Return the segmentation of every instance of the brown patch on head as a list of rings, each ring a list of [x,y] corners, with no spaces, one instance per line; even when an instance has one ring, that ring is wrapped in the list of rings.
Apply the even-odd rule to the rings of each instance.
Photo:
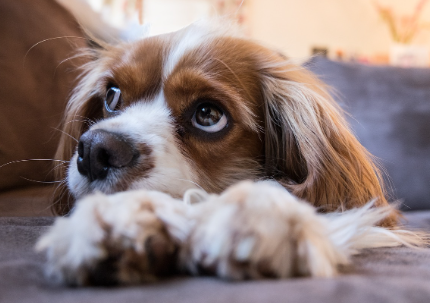
[[[118,87],[121,91],[123,103],[122,107],[126,107],[135,102],[142,100],[149,100],[153,99],[160,89],[162,84],[163,57],[168,50],[168,40],[157,37],[152,37],[128,44],[121,45],[106,53],[106,59],[109,67],[100,81],[107,87],[112,86]]]
[[[261,174],[264,161],[264,140],[258,130],[263,127],[263,101],[257,64],[254,53],[258,47],[254,44],[240,39],[225,37],[220,37],[206,42],[185,54],[179,61],[165,82],[164,89],[165,98],[174,116],[178,122],[180,140],[184,143],[184,153],[197,165],[196,170],[200,178],[198,183],[207,190],[218,192],[239,180],[256,178]],[[214,104],[223,110],[228,118],[228,125],[222,130],[216,133],[207,133],[192,126],[191,119],[198,105],[207,102]]]

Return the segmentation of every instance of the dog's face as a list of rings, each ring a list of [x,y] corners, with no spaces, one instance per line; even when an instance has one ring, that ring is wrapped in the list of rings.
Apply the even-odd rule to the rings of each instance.
[[[152,37],[110,49],[98,61],[97,71],[90,75],[95,78],[91,94],[103,111],[102,117],[81,136],[77,149],[71,161],[68,173],[68,186],[76,198],[96,190],[109,193],[130,189],[143,188],[161,190],[179,198],[189,188],[200,186],[209,191],[219,191],[239,180],[261,177],[264,152],[263,136],[258,132],[262,127],[263,103],[257,64],[252,55],[255,46],[242,40],[225,37],[207,37],[205,32],[189,29],[182,32],[158,37]]]
[[[274,178],[297,195],[317,205],[327,205],[331,203],[365,203],[369,199],[382,193],[372,165],[367,158],[364,150],[350,133],[332,100],[321,83],[305,70],[292,64],[277,53],[250,41],[235,37],[197,24],[178,32],[114,46],[105,46],[85,68],[85,74],[70,101],[66,114],[64,132],[57,156],[71,159],[67,173],[67,186],[74,197],[79,198],[96,190],[108,193],[140,188],[158,190],[180,198],[187,189],[199,186],[209,192],[219,192],[240,180]],[[80,138],[77,146],[70,137]]]

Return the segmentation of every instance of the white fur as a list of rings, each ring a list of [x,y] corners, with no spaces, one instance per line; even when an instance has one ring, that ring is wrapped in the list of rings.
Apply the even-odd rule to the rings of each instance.
[[[54,225],[39,241],[36,247],[40,250],[47,250],[49,274],[64,282],[83,284],[94,266],[110,254],[108,247],[114,246],[121,251],[132,249],[141,255],[142,261],[148,254],[144,245],[149,238],[166,230],[173,244],[180,248],[179,267],[193,274],[198,274],[198,268],[210,268],[220,277],[231,279],[258,278],[269,276],[284,278],[300,275],[319,277],[332,277],[338,273],[338,266],[348,264],[352,255],[365,248],[387,247],[403,245],[414,246],[421,245],[423,240],[418,234],[400,230],[390,230],[374,226],[390,213],[390,208],[372,208],[372,202],[363,208],[328,215],[318,214],[312,206],[298,199],[272,182],[241,182],[220,195],[210,195],[194,191],[201,203],[191,205],[159,192],[142,190],[122,192],[111,195],[96,194],[81,200],[71,217],[58,219]],[[134,283],[144,281],[147,273],[143,272],[137,277],[127,273],[127,267],[120,267],[119,283]]]
[[[178,40],[172,41],[173,48],[170,52],[164,65],[163,77],[167,78],[172,72],[181,58],[196,47],[203,45],[216,37],[225,36],[230,36],[239,37],[241,36],[238,30],[231,24],[227,27],[223,22],[223,26],[221,26],[221,22],[212,22],[208,20],[200,20],[195,22],[178,32],[183,34],[178,36]],[[231,23],[227,20],[225,20],[226,23]]]
[[[165,227],[171,226],[170,235],[183,239],[185,234],[189,233],[188,223],[184,220],[185,216],[178,216],[179,211],[185,211],[186,205],[161,192],[149,191],[129,191],[108,196],[100,193],[93,194],[81,200],[70,218],[59,218],[46,234],[38,242],[36,248],[40,250],[46,250],[49,262],[45,272],[55,282],[66,282],[72,284],[84,284],[92,267],[99,261],[109,255],[109,249],[105,246],[112,245],[124,250],[130,248],[145,256],[145,239],[162,232]],[[160,216],[167,220],[167,225],[163,225]],[[152,207],[153,202],[157,205]]]
[[[172,51],[170,52],[164,65],[163,77],[166,79],[172,72],[181,58],[188,52],[197,47],[204,41],[204,35],[201,31],[185,30],[180,40],[175,43],[173,43],[174,47]]]
[[[152,102],[138,102],[134,105],[128,108],[119,115],[115,117],[103,120],[93,125],[90,130],[101,129],[125,135],[133,139],[134,143],[143,143],[149,146],[152,151],[149,157],[155,162],[154,167],[147,177],[136,180],[129,185],[128,189],[140,189],[142,188],[156,190],[167,193],[175,197],[182,197],[184,193],[187,189],[194,188],[197,181],[194,175],[191,165],[178,148],[175,137],[175,131],[170,116],[170,112],[166,105],[163,94],[161,92]],[[96,190],[99,190],[106,193],[112,193],[115,184],[121,177],[114,174],[109,174],[106,180],[89,182],[86,177],[82,176],[77,169],[76,160],[78,156],[76,152],[72,159],[68,172],[68,187],[75,197],[79,198]],[[145,161],[148,159],[142,156],[137,161]]]

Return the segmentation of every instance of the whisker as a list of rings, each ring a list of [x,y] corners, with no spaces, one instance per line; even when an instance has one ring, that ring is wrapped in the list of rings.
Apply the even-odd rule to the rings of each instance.
[[[24,162],[37,161],[52,161],[56,162],[69,163],[70,161],[59,160],[55,159],[25,159],[21,160],[17,160],[11,161],[7,163],[0,165],[0,169],[8,165],[18,163]]]
[[[23,67],[25,67],[25,62],[28,55],[31,50],[42,43],[49,41],[50,41],[67,38],[75,38],[80,39],[87,40],[86,38],[77,36],[60,36],[58,37],[48,38],[40,41],[36,43],[28,49],[24,57],[23,62]]]
[[[75,205],[74,204],[71,208],[70,206],[70,202],[72,197],[72,195],[68,190],[67,192],[68,196],[67,203],[69,210],[67,214],[65,215],[63,216],[65,216],[70,213],[74,210]]]
[[[57,128],[53,127],[53,129],[58,131],[66,135],[72,139],[77,143],[79,143],[79,140],[69,134],[64,131]]]
[[[73,57],[70,57],[60,61],[58,65],[56,67],[54,73],[54,78],[55,78],[57,73],[57,69],[64,63],[71,60],[76,59],[76,56],[71,56]]]
[[[75,120],[71,120],[65,123],[65,125],[75,122],[81,122],[87,124],[87,126],[91,126],[92,125],[89,120],[90,119],[81,119],[83,120],[73,119]]]
[[[21,178],[28,181],[33,182],[47,184],[53,184],[60,183],[63,181],[40,181],[32,179],[31,179],[24,177],[21,176],[20,178]]]
[[[68,61],[76,59],[80,59],[84,57],[93,57],[93,55],[86,53],[81,51],[81,52],[77,54],[67,58],[59,62],[59,63],[56,67],[54,73],[54,78],[55,78],[58,68],[64,63]]]
[[[80,115],[75,115],[75,117],[79,117],[86,121],[88,121],[90,125],[92,125],[96,123],[96,121],[87,117]]]
[[[64,163],[60,163],[51,168],[49,172],[47,173],[50,174],[54,171],[59,167],[69,163],[71,161],[68,161]]]
[[[57,185],[55,189],[52,196],[53,196],[53,199],[56,195],[58,190],[62,190],[64,185],[66,185],[66,178],[65,178],[61,180],[62,182]],[[58,201],[57,201],[53,203],[53,205],[57,203],[58,202],[59,202],[59,198]]]
[[[54,205],[61,203],[65,194],[68,193],[68,204],[71,196],[71,195],[68,191],[63,188],[66,186],[66,179],[63,179],[58,185],[54,191],[52,195],[52,199],[54,202],[50,204],[49,208],[53,208]],[[58,198],[54,200],[55,196],[56,198],[57,194],[58,191],[61,191],[58,196]]]
[[[60,202],[60,200],[55,199],[55,195],[58,190],[62,188],[62,185],[64,185],[66,180],[65,179],[61,179],[63,180],[56,181],[58,185],[56,186],[54,191],[49,195],[49,201],[53,201],[47,205],[47,206],[41,209],[35,210],[35,214],[45,214],[47,210],[51,209],[51,214],[53,214],[52,209],[54,205]],[[28,178],[27,180],[29,180]]]
[[[54,171],[59,167],[67,163],[60,163],[56,165],[49,171],[49,173],[48,174],[52,172],[53,171]]]
[[[51,195],[51,199],[53,202],[49,204],[46,208],[45,208],[40,212],[50,209],[52,210],[53,206],[59,203],[60,203],[61,199],[55,199],[56,193],[60,188],[61,190],[62,185],[64,184],[64,180],[61,180],[61,184],[60,182],[57,187],[56,187],[54,191]]]

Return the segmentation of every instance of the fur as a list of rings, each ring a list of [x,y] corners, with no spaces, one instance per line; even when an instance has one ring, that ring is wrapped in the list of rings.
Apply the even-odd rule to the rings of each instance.
[[[69,218],[60,218],[38,244],[38,249],[47,251],[49,272],[61,281],[77,284],[141,283],[177,271],[184,271],[192,274],[207,273],[231,279],[304,276],[332,277],[338,273],[339,266],[349,263],[352,255],[365,248],[405,245],[422,245],[422,236],[397,229],[398,212],[388,205],[380,173],[368,153],[351,133],[340,110],[322,82],[305,69],[273,51],[212,24],[196,23],[178,32],[113,45],[99,41],[100,49],[88,51],[93,60],[83,67],[83,75],[67,107],[62,137],[57,153],[57,159],[71,160],[69,166],[59,168],[59,177],[66,178],[67,188],[59,196],[54,208],[59,215],[71,213]],[[113,134],[131,146],[137,156],[127,165],[106,167],[107,174],[94,180],[83,173],[78,163],[83,156],[83,137],[101,133]],[[195,125],[197,109],[201,105],[210,104],[221,111],[226,124],[218,131]],[[121,88],[120,108],[112,115],[103,105],[111,87]],[[101,144],[96,137],[91,144]]]

